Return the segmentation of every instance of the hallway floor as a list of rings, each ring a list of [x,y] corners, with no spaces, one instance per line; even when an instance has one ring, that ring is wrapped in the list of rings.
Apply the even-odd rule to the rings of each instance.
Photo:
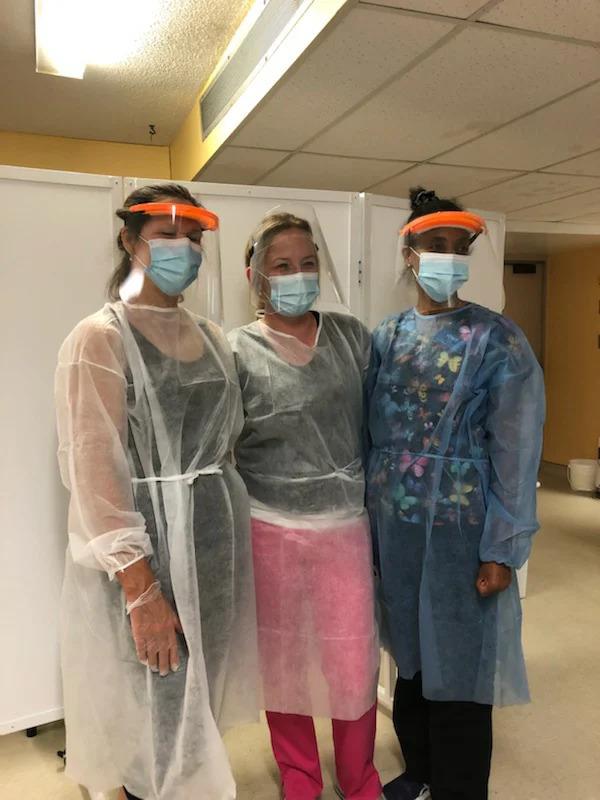
[[[530,705],[495,711],[495,746],[490,798],[500,800],[600,800],[600,501],[568,491],[562,468],[545,467],[539,505],[542,528],[529,565],[528,595],[524,603],[524,637],[533,701]],[[55,752],[64,746],[64,732],[61,723],[42,728],[37,738],[27,739],[23,733],[0,738],[0,800],[82,800],[86,795],[66,778]],[[279,787],[264,723],[234,730],[225,737],[239,787],[238,800],[279,800]],[[400,772],[400,753],[389,717],[380,713],[376,761],[385,782]],[[322,800],[334,800],[330,724],[321,720],[318,725],[326,787]]]

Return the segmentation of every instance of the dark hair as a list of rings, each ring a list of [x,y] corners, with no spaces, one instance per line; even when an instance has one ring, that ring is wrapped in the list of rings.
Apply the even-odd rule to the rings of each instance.
[[[408,218],[407,222],[411,222],[415,219],[433,213],[445,211],[463,211],[462,207],[454,201],[449,199],[442,199],[438,198],[434,190],[427,190],[420,186],[411,188],[409,193],[412,212]],[[413,239],[410,233],[405,236],[405,245],[410,246]]]
[[[122,234],[125,229],[131,233],[134,238],[138,237],[144,225],[151,218],[143,212],[131,212],[129,208],[137,204],[172,200],[189,204],[198,207],[202,207],[201,203],[183,186],[173,183],[144,186],[132,192],[125,201],[123,208],[116,211],[116,215],[125,223],[117,238],[117,246],[123,253],[121,260],[108,281],[107,290],[109,298],[114,301],[119,299],[119,288],[130,273],[131,267],[131,259],[122,242]]]

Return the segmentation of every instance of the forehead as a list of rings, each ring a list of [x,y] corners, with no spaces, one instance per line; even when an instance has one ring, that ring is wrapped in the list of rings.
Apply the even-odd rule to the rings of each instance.
[[[315,254],[315,246],[312,238],[307,232],[297,229],[288,229],[277,234],[270,243],[268,250],[268,254],[271,259],[293,254],[295,255],[308,256]]]
[[[446,227],[438,227],[419,234],[416,238],[416,242],[422,246],[441,240],[452,244],[470,240],[472,233],[465,229]]]

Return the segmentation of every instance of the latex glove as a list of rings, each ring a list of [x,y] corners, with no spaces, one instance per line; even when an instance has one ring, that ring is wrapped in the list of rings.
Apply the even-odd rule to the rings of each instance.
[[[512,580],[512,570],[507,566],[493,562],[486,562],[481,564],[476,584],[477,590],[482,597],[488,597],[507,589]]]
[[[162,677],[179,668],[179,654],[176,633],[183,633],[180,622],[171,606],[161,592],[160,583],[156,581],[136,599],[127,604],[127,611],[130,615],[131,627],[137,654],[140,662],[150,667],[153,672],[159,672]]]

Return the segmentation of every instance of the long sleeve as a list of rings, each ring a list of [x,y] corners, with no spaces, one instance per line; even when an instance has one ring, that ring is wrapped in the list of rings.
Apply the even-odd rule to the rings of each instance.
[[[536,484],[541,454],[545,406],[543,373],[525,337],[519,329],[510,325],[507,335],[497,345],[498,364],[490,381],[488,410],[486,426],[489,448],[490,478],[485,525],[480,547],[480,557],[483,562],[493,561],[515,568],[521,567],[529,556],[533,536],[539,527],[536,514]]]
[[[135,510],[131,478],[127,455],[127,385],[124,369],[125,362],[119,332],[103,319],[101,313],[81,322],[66,340],[60,351],[55,384],[55,393],[59,442],[58,458],[63,482],[71,494],[68,529],[70,551],[75,562],[88,567],[106,571],[110,578],[119,570],[153,553],[143,516]]]
[[[363,460],[367,477],[367,493],[368,491],[368,473],[369,457],[372,445],[369,426],[371,405],[371,400],[378,377],[381,364],[381,354],[382,341],[385,337],[385,327],[383,323],[376,328],[371,338],[369,350],[369,362],[364,376],[363,391],[363,413],[362,440]],[[378,577],[381,569],[377,529],[372,524],[372,534],[373,564]]]

